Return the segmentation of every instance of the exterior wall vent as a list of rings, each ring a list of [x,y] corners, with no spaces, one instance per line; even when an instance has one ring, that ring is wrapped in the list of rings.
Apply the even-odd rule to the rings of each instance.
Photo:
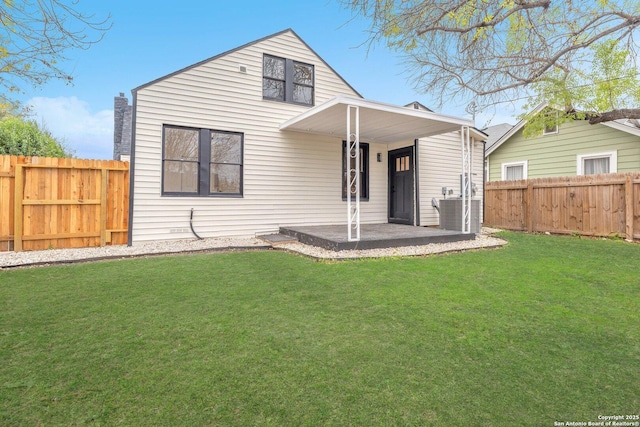
[[[239,65],[238,69],[240,73],[242,73],[246,74],[247,72],[247,67],[243,65]]]

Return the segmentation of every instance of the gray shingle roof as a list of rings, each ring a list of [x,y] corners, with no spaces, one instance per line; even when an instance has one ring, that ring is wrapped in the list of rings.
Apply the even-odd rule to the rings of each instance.
[[[488,149],[513,127],[513,125],[505,123],[494,125],[481,130],[489,136],[486,140],[486,149]]]

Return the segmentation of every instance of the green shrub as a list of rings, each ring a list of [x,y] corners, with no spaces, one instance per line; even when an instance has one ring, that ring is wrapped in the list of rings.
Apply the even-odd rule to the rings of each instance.
[[[41,156],[46,157],[69,157],[70,155],[65,150],[60,142],[54,138],[48,130],[42,128],[33,120],[27,120],[17,117],[5,117],[0,122],[0,154],[9,155]]]

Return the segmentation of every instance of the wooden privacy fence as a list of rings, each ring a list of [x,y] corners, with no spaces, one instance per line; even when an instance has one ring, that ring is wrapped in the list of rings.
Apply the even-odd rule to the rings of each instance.
[[[129,163],[119,161],[46,158],[14,156],[0,156],[0,251],[15,250],[14,251],[99,246],[110,244],[127,244],[129,187]]]
[[[485,183],[485,225],[506,229],[533,232],[547,232],[563,234],[577,234],[589,236],[617,236],[629,239],[640,239],[640,171],[622,174],[609,174],[511,181],[494,181]]]

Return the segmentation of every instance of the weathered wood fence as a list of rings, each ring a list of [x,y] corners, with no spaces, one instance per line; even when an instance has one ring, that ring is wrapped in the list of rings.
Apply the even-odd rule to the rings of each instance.
[[[547,232],[563,234],[577,234],[589,236],[617,236],[629,239],[640,239],[640,172],[620,174],[609,174],[511,181],[494,181],[485,183],[485,225],[506,229],[533,232]]]
[[[15,250],[15,251],[98,246],[127,243],[129,187],[129,163],[106,160],[93,160],[6,156],[0,156],[0,251]]]

